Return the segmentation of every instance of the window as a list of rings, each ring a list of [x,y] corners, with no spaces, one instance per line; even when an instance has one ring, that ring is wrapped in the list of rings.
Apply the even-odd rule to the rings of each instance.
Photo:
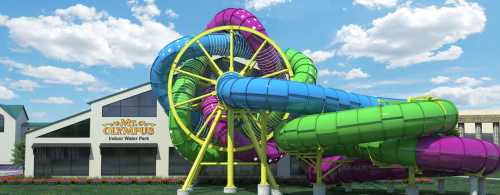
[[[34,150],[34,173],[36,177],[64,176],[89,176],[89,165],[90,147],[35,147]]]
[[[157,148],[120,148],[101,148],[101,174],[104,176],[152,176],[156,175],[156,160]]]
[[[152,91],[145,92],[122,100],[114,103],[103,106],[102,111],[102,116],[105,117],[157,117],[156,106],[156,98]]]
[[[301,161],[296,158],[290,157],[291,177],[292,176],[301,176],[306,175],[307,166]]]
[[[169,150],[169,175],[173,175],[178,176],[183,175],[187,175],[192,165],[192,163],[190,161],[186,160],[176,151],[174,147],[170,147]]]
[[[67,126],[52,132],[39,136],[40,137],[90,137],[90,119],[86,119],[86,120]]]
[[[4,128],[5,124],[4,125],[5,120],[4,122],[4,116],[0,114],[0,132],[4,132]]]

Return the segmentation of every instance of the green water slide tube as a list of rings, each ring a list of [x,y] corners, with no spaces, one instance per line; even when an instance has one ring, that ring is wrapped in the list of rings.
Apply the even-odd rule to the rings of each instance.
[[[458,112],[454,104],[446,100],[429,100],[381,106],[370,107],[327,113],[315,114],[297,118],[289,122],[280,130],[275,132],[275,138],[280,147],[288,152],[305,153],[317,150],[322,147],[325,151],[325,155],[334,154],[343,154],[336,152],[329,152],[342,145],[354,145],[396,138],[413,138],[453,130],[458,120]]]

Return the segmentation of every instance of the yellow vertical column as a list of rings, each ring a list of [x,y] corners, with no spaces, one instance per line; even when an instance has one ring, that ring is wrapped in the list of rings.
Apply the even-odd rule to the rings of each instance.
[[[261,162],[260,160],[261,170],[261,180],[260,184],[268,184],[267,177],[267,153],[267,116],[268,116],[266,112],[262,112],[261,115],[261,126],[260,130],[261,135],[260,144],[262,151],[264,155],[261,156]]]
[[[416,183],[416,176],[415,178],[416,171],[416,167],[408,167],[408,185],[405,190],[405,194],[410,195],[418,195],[419,193]]]
[[[235,34],[234,30],[231,29],[230,32],[230,48],[229,52],[230,54],[229,59],[230,57],[229,62],[230,62],[229,66],[229,70],[230,72],[234,72],[234,38]]]
[[[322,180],[323,179],[322,168],[321,170],[322,156],[323,152],[321,148],[319,148],[316,155],[315,160],[316,181],[313,185],[313,195],[325,195],[326,193],[326,187]]]
[[[270,193],[270,186],[267,181],[267,163],[266,152],[262,149],[261,144],[261,143],[257,138],[254,131],[250,129],[252,129],[250,120],[247,115],[242,115],[243,121],[244,119],[244,125],[248,128],[244,128],[245,131],[249,137],[251,142],[255,149],[260,160],[261,172],[261,180],[258,186],[258,190],[257,194],[260,195],[269,195]]]
[[[233,110],[232,109],[228,109],[227,114],[227,121],[228,119],[227,126],[227,184],[225,188],[224,189],[224,193],[236,193],[236,187],[234,184],[234,114],[235,114]]]
[[[322,154],[319,150],[318,153],[316,155],[316,160],[315,158],[316,164],[315,162],[316,179],[316,183],[318,184],[322,183],[322,171],[321,166],[322,158],[321,160],[322,156]]]

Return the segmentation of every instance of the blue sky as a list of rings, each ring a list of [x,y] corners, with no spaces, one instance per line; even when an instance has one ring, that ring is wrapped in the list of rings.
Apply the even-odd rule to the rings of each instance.
[[[249,9],[263,22],[268,33],[282,48],[292,48],[303,51],[314,59],[320,69],[320,79],[319,84],[377,96],[398,97],[429,95],[450,99],[456,103],[461,110],[489,110],[500,109],[500,82],[497,76],[500,72],[499,60],[500,40],[500,1],[481,1],[445,0],[441,1],[419,0],[410,1],[394,0],[332,0],[307,1],[303,0],[197,1],[51,1],[47,2],[35,1],[5,0],[0,2],[0,51],[0,104],[25,104],[32,121],[52,121],[89,108],[87,102],[121,90],[147,82],[149,78],[149,68],[159,50],[171,41],[184,35],[194,35],[202,31],[208,21],[219,11],[228,7],[240,7]]]

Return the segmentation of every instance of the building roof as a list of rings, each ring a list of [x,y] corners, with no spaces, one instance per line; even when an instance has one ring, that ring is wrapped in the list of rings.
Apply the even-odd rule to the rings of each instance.
[[[51,122],[26,122],[25,124],[28,129],[36,129],[47,126],[51,124]]]
[[[122,94],[135,89],[145,86],[150,84],[150,82],[146,82],[148,83],[144,83],[127,89],[111,94],[107,96],[105,96],[101,98],[87,102],[87,104],[92,104],[99,101],[112,97],[117,95]]]
[[[28,117],[27,113],[24,106],[25,105],[10,105],[0,104],[0,107],[6,112],[13,118],[15,119],[22,113],[24,113],[27,119]]]
[[[43,126],[26,131],[25,134],[26,134],[36,131],[40,129],[42,129],[51,125],[64,121],[80,115],[85,113],[90,112],[90,109],[83,111],[72,115],[61,119],[47,124]]]

